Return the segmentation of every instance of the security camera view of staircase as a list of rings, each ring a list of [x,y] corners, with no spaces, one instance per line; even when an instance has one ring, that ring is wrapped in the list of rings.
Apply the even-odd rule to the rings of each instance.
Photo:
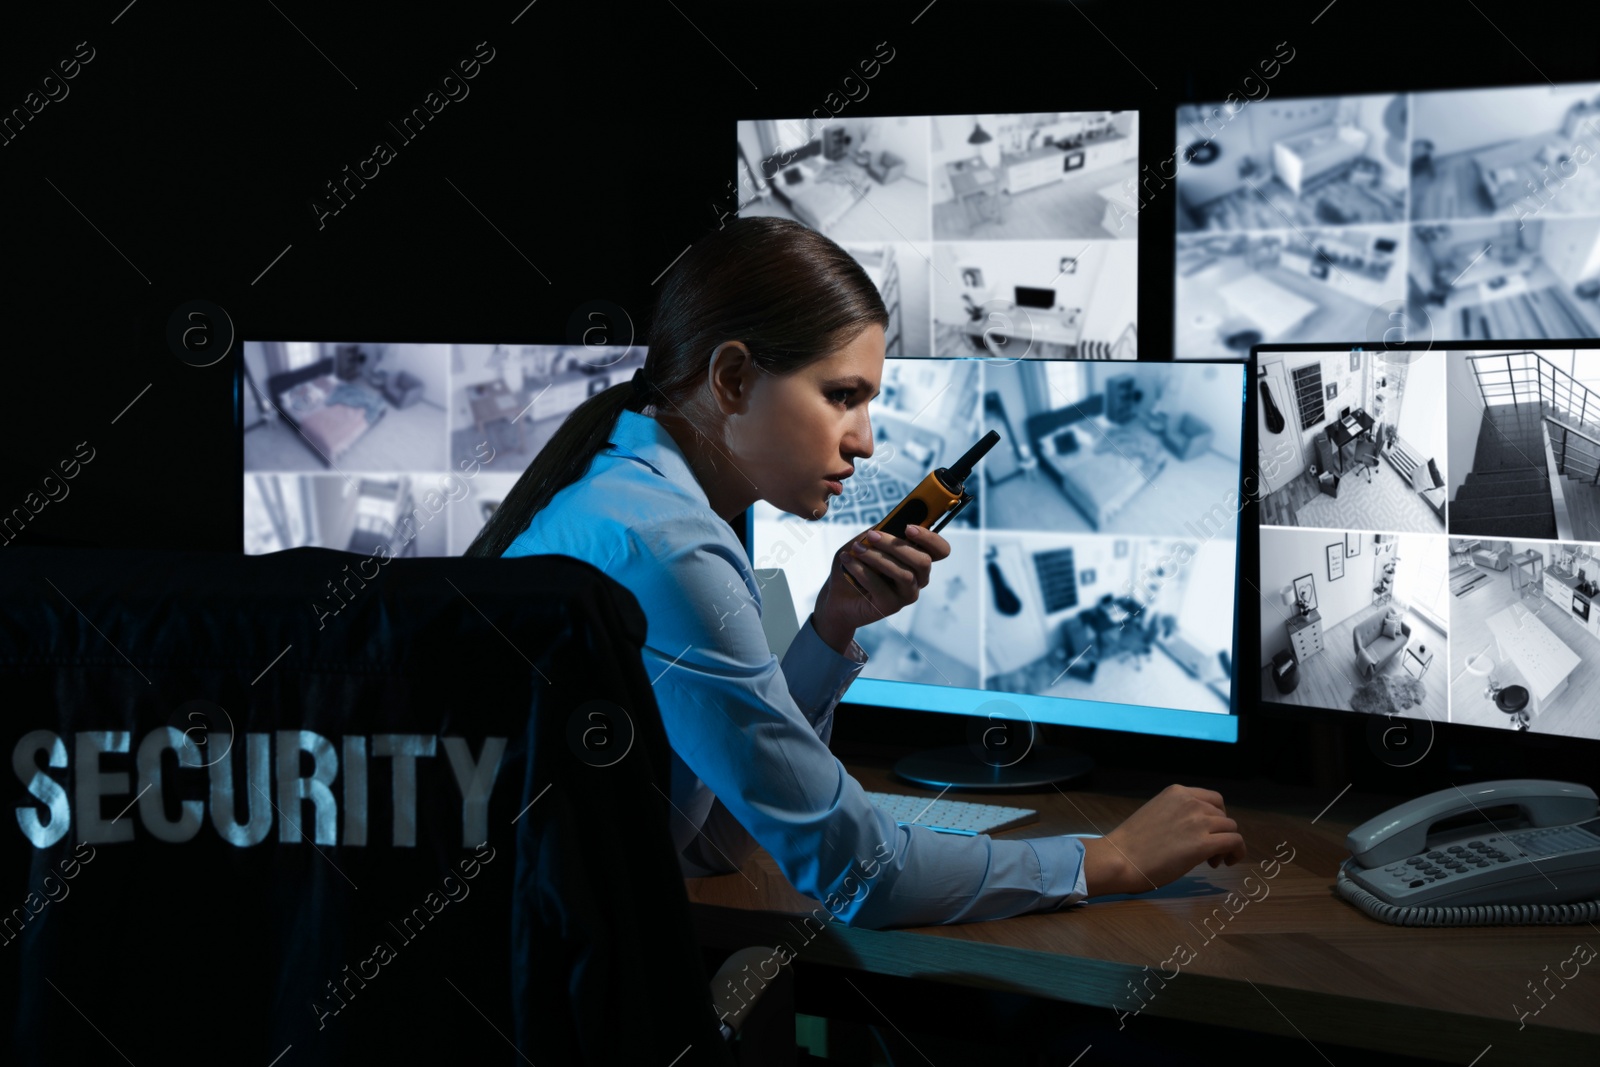
[[[1468,448],[1470,421],[1478,423],[1467,472],[1449,506],[1449,529],[1452,534],[1515,538],[1600,540],[1600,396],[1539,353],[1525,352],[1466,357],[1474,389],[1456,391],[1450,398],[1452,450]]]

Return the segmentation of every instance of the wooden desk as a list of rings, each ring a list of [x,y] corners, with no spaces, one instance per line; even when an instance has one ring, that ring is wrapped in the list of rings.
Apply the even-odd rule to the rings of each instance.
[[[827,967],[836,986],[839,974],[919,979],[912,1005],[873,998],[890,1023],[912,1030],[972,1026],[963,1006],[978,991],[1011,992],[1054,1009],[1027,1013],[1056,1033],[1071,1029],[1063,1005],[1083,1005],[1094,1024],[1115,1029],[1121,1012],[1138,1007],[1128,984],[1153,990],[1139,1015],[1121,1017],[1130,1031],[1152,1016],[1469,1064],[1492,1044],[1494,1063],[1593,1063],[1600,1057],[1600,959],[1584,968],[1520,1026],[1516,1010],[1539,1006],[1528,992],[1586,942],[1600,949],[1600,939],[1588,925],[1408,929],[1374,921],[1339,897],[1332,886],[1348,830],[1392,805],[1396,799],[1274,787],[1208,781],[1199,773],[1184,783],[1212,786],[1224,795],[1250,850],[1244,863],[1214,870],[1203,864],[1171,885],[1136,897],[1104,897],[1060,911],[987,922],[880,932],[800,919],[825,907],[796,893],[765,852],[758,850],[739,873],[686,881],[701,943],[721,951],[751,945],[790,946],[801,987]],[[1111,829],[1171,780],[1101,770],[1095,776],[1107,792],[1056,791],[1027,795],[948,794],[944,796],[1038,808],[1041,822],[1000,835],[1015,839]],[[890,776],[880,761],[852,761],[849,769],[866,790],[920,792]],[[1173,959],[1176,946],[1187,946],[1193,957],[1181,966]],[[1267,879],[1275,853],[1290,857]],[[1303,1063],[1324,1062],[1308,1049]]]
[[[1082,333],[1079,311],[1054,312],[1038,308],[1023,308],[1010,301],[994,301],[992,307],[986,303],[984,319],[962,323],[962,329],[976,340],[978,346],[994,355],[1010,358],[1074,358]],[[1007,347],[1010,342],[1018,342],[1024,354],[1015,356]],[[986,334],[1000,338],[993,343],[1000,351],[989,350]]]
[[[1359,436],[1364,436],[1372,430],[1375,420],[1362,409],[1351,411],[1359,426],[1359,431],[1353,432],[1347,430],[1340,419],[1334,418],[1327,424],[1327,433],[1330,442],[1334,447],[1339,460],[1340,473],[1346,473],[1346,464],[1344,456],[1344,448]]]

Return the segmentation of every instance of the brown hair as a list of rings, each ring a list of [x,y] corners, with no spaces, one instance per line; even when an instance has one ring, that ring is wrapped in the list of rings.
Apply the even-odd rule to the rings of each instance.
[[[771,217],[747,217],[730,221],[697,241],[672,268],[657,299],[648,331],[649,343],[643,374],[649,399],[636,400],[631,380],[615,385],[591,397],[571,413],[525,471],[464,555],[499,557],[560,490],[582,478],[613,432],[622,409],[639,410],[649,402],[675,411],[694,394],[707,372],[711,353],[723,341],[742,341],[757,368],[782,376],[838,351],[872,323],[888,328],[888,313],[876,288],[861,266],[834,241],[797,221]]]

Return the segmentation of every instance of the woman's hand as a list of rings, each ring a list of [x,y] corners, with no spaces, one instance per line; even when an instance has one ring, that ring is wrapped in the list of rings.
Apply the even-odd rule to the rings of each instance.
[[[1221,794],[1211,790],[1173,784],[1154,797],[1102,838],[1085,840],[1085,882],[1090,897],[1118,893],[1137,893],[1159,888],[1190,872],[1202,859],[1215,868],[1219,862],[1232,865],[1245,857],[1245,844],[1235,821],[1227,816]]]
[[[816,600],[814,624],[821,636],[842,635],[844,644],[858,627],[883,619],[917,600],[920,590],[928,585],[932,562],[948,557],[952,548],[945,538],[924,528],[908,526],[904,539],[878,530],[879,539],[873,542],[869,533],[862,553],[850,551],[863,535],[857,534],[835,554],[829,576]],[[865,596],[845,575],[852,575],[866,589]]]

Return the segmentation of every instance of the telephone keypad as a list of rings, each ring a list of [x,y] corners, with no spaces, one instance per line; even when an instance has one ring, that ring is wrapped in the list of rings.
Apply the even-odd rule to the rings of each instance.
[[[1513,857],[1494,845],[1483,841],[1472,841],[1464,845],[1453,845],[1441,850],[1432,850],[1397,862],[1385,868],[1386,872],[1407,888],[1416,889],[1448,878],[1452,875],[1511,861]]]

